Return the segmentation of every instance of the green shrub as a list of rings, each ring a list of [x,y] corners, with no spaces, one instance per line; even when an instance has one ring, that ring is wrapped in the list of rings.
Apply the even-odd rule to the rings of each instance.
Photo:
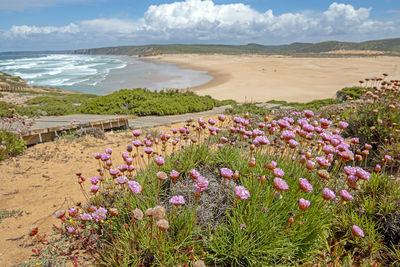
[[[363,87],[356,86],[352,87],[346,87],[336,92],[336,98],[341,101],[345,101],[347,100],[347,96],[352,98],[354,100],[359,99],[365,92],[370,91],[374,91],[375,89],[368,87],[369,88]]]
[[[265,108],[259,107],[255,104],[250,103],[246,103],[244,104],[240,104],[242,105],[236,104],[232,105],[232,107],[225,110],[226,113],[229,114],[243,115],[247,113],[254,115],[257,115],[264,116],[270,113],[270,111],[269,110]]]
[[[2,130],[0,130],[0,160],[3,160],[10,157],[15,156],[23,152],[26,147],[25,143],[20,137],[13,133]]]
[[[301,110],[312,110],[316,111],[328,105],[340,104],[340,100],[329,98],[326,99],[319,99],[311,101],[306,103],[293,102],[281,101],[273,100],[266,102],[268,103],[275,104],[279,104],[283,106],[290,106],[296,109]]]
[[[214,107],[230,103],[232,101],[226,101],[222,102],[214,99],[209,96],[199,96],[192,92],[167,91],[153,92],[146,89],[136,88],[138,89],[124,89],[105,96],[101,96],[94,98],[83,104],[80,110],[82,113],[97,114],[125,114],[142,116],[151,115],[170,115],[204,111],[212,109]]]

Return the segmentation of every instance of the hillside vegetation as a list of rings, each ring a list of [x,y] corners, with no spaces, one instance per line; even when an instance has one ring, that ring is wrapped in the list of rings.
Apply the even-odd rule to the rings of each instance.
[[[400,53],[400,38],[391,39],[375,40],[357,43],[353,42],[349,42],[329,41],[317,43],[295,43],[284,45],[264,45],[251,43],[246,45],[212,45],[194,44],[186,45],[180,44],[158,45],[136,46],[128,46],[110,47],[75,50],[71,53],[82,54],[131,55],[147,56],[148,55],[189,53],[210,54],[214,53],[223,54],[284,54],[288,55],[305,54],[317,54],[331,51],[348,50],[381,51],[388,55],[395,55]]]

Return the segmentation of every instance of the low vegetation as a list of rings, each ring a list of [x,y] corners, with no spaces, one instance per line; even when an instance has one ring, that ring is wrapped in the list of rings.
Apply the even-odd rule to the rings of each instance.
[[[395,54],[400,52],[400,38],[375,40],[358,43],[348,42],[329,41],[318,43],[294,43],[286,45],[264,45],[252,43],[245,45],[201,45],[197,44],[189,45],[180,45],[176,44],[164,45],[132,46],[107,47],[99,48],[75,50],[73,53],[82,54],[135,55],[152,56],[160,54],[177,54],[181,53],[212,54],[231,54],[235,55],[240,54],[280,54],[291,55],[328,56],[320,53],[341,50],[380,51],[384,54]]]
[[[192,92],[180,92],[179,90],[163,91],[158,92],[140,88],[128,90],[128,89],[118,91],[108,95],[94,98],[83,104],[80,110],[82,113],[99,114],[127,114],[140,116],[153,115],[170,115],[204,111],[212,109],[214,107],[232,103],[234,101],[219,101],[214,99],[209,96],[199,96]]]
[[[192,92],[168,91],[153,92],[146,89],[138,89],[126,89],[115,92],[105,96],[99,96],[84,94],[65,94],[55,93],[38,96],[32,99],[28,100],[24,106],[19,106],[0,101],[0,117],[9,117],[11,113],[9,109],[15,109],[21,115],[30,117],[51,115],[55,116],[81,113],[94,114],[118,114],[144,116],[149,115],[172,115],[209,110],[217,106],[235,103],[232,101],[219,101],[214,99],[209,96],[199,96]]]
[[[127,144],[126,151],[113,151],[109,148],[93,155],[93,172],[75,174],[87,202],[55,213],[61,225],[55,229],[66,241],[61,247],[46,238],[35,225],[28,231],[34,242],[49,244],[73,265],[81,264],[78,251],[83,249],[97,264],[111,266],[242,266],[309,265],[350,266],[389,265],[399,263],[400,217],[398,210],[400,202],[400,184],[393,174],[394,155],[377,155],[373,143],[365,143],[360,134],[348,136],[353,120],[344,120],[352,110],[359,110],[359,117],[367,116],[369,110],[357,109],[363,106],[370,106],[389,113],[394,110],[384,105],[399,105],[398,84],[394,87],[380,83],[381,88],[372,92],[364,91],[358,100],[349,100],[329,107],[332,112],[329,118],[320,117],[325,110],[285,110],[266,116],[252,105],[233,108],[230,116],[219,115],[217,119],[191,121],[180,128],[154,135],[133,131],[132,144]],[[398,126],[391,123],[391,135],[398,133]],[[38,251],[36,261],[44,256]],[[372,158],[380,160],[377,166]]]

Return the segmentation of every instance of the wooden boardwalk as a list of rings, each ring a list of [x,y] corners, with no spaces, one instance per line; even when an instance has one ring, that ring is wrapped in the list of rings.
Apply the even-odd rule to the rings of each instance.
[[[24,125],[13,125],[12,129],[18,129],[21,133],[24,140],[26,141],[27,145],[31,145],[44,142],[51,141],[61,133],[66,131],[84,128],[95,127],[103,130],[107,130],[119,128],[128,128],[129,124],[128,120],[133,118],[133,116],[100,115],[84,114],[73,114],[75,115],[53,116],[35,119],[32,126],[28,128]]]
[[[26,141],[27,145],[32,145],[44,142],[51,141],[61,133],[65,131],[74,130],[84,128],[95,127],[103,130],[108,130],[122,128],[138,129],[172,124],[186,121],[190,118],[197,119],[201,117],[205,117],[224,113],[225,109],[232,107],[228,105],[226,106],[216,107],[211,110],[195,113],[190,113],[177,115],[163,116],[145,116],[143,117],[108,115],[78,114],[61,116],[52,116],[35,119],[33,125],[29,128],[23,125],[13,125],[13,129],[19,128],[22,134],[23,139]],[[280,108],[280,105],[274,104],[260,104],[259,106],[264,108],[275,109]]]

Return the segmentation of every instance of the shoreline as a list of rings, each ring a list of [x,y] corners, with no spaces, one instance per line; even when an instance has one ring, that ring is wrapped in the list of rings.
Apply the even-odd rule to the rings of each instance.
[[[214,77],[211,81],[202,85],[188,88],[188,91],[193,91],[200,95],[209,95],[219,100],[232,99],[241,102],[265,102],[271,100],[284,100],[290,102],[307,102],[318,99],[335,98],[336,92],[345,87],[358,86],[360,79],[377,76],[384,72],[390,73],[389,79],[400,76],[400,57],[392,56],[366,57],[356,57],[352,56],[331,58],[295,57],[276,55],[245,55],[199,54],[167,54],[149,57],[147,59],[176,64],[179,68],[206,71],[208,75]]]

